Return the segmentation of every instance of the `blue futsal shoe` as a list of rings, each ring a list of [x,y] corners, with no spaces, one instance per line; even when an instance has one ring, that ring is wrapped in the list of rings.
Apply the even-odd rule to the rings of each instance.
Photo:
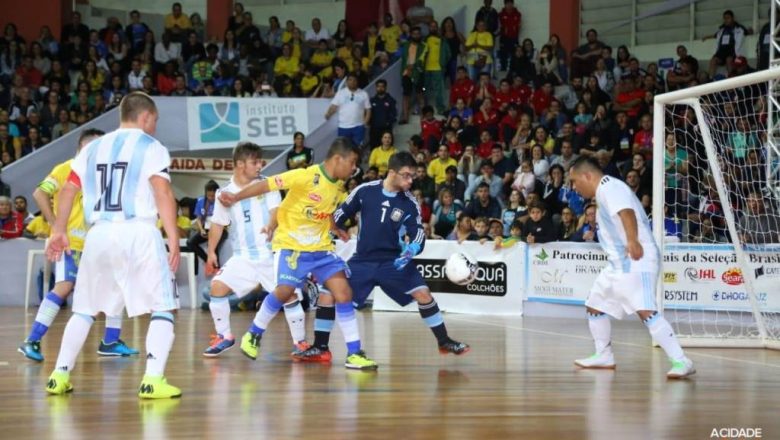
[[[222,335],[214,335],[211,339],[211,343],[209,347],[203,352],[203,356],[208,357],[216,357],[225,351],[233,347],[235,343],[235,338],[227,339],[223,338]]]
[[[102,356],[115,357],[125,357],[133,355],[139,354],[138,350],[128,347],[125,342],[120,339],[110,344],[105,344],[102,340],[98,349],[97,353]]]
[[[44,359],[40,351],[40,341],[31,341],[25,340],[22,345],[19,346],[17,350],[19,352],[29,359],[38,362],[42,362]]]

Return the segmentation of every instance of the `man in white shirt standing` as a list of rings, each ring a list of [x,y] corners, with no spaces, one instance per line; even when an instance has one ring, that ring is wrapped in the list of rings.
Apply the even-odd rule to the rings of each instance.
[[[358,77],[353,73],[348,73],[346,81],[347,86],[338,91],[332,100],[330,105],[325,115],[325,119],[330,119],[331,116],[338,111],[338,137],[348,137],[356,146],[361,146],[365,144],[366,126],[369,124],[371,115],[371,106],[370,99],[367,93],[358,87]]]
[[[624,182],[604,174],[598,163],[592,158],[582,156],[573,162],[569,172],[574,189],[585,198],[595,198],[598,207],[597,215],[599,243],[606,254],[610,264],[602,270],[591,289],[586,304],[590,330],[595,342],[596,353],[588,358],[575,360],[575,365],[584,368],[615,369],[611,343],[611,327],[608,315],[620,319],[635,312],[647,327],[652,337],[664,350],[672,363],[672,367],[667,373],[667,379],[682,379],[695,373],[692,361],[686,357],[669,323],[657,310],[655,299],[655,288],[660,268],[660,253],[653,238],[649,221],[640,202]]]

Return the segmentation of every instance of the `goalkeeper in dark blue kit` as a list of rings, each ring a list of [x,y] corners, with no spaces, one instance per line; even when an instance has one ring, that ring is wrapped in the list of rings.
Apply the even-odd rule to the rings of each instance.
[[[368,182],[357,187],[333,215],[336,229],[346,230],[345,223],[359,215],[360,223],[356,252],[348,262],[350,272],[349,283],[353,291],[353,303],[358,307],[362,306],[375,286],[379,286],[392,299],[402,307],[415,300],[418,304],[420,315],[435,335],[441,353],[466,354],[470,347],[449,337],[439,308],[424,280],[413,263],[413,257],[421,252],[426,242],[419,207],[414,197],[409,191],[415,173],[416,161],[409,152],[401,152],[393,155],[389,160],[387,177],[383,180]],[[315,341],[310,349],[292,354],[295,360],[307,362],[329,362],[332,357],[328,347],[330,333],[337,313],[331,295],[325,294],[320,296],[315,322]]]

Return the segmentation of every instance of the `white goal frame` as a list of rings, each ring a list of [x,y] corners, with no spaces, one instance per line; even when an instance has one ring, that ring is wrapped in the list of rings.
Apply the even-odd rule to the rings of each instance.
[[[663,257],[665,247],[664,238],[664,213],[665,197],[664,176],[665,106],[674,104],[689,105],[694,111],[700,127],[707,160],[711,168],[720,200],[729,200],[728,193],[718,161],[709,126],[704,123],[706,119],[698,98],[701,96],[760,83],[773,83],[780,79],[780,69],[770,69],[654,96],[653,113],[653,177],[652,218],[653,234]],[[780,349],[780,341],[768,339],[765,323],[754,290],[755,274],[748,267],[745,250],[737,232],[735,215],[730,203],[722,203],[728,231],[737,257],[737,262],[742,269],[745,287],[759,334],[757,338],[694,337],[678,335],[682,345],[689,347],[710,347],[763,348]],[[664,308],[664,285],[662,276],[656,287],[657,304],[661,312]]]

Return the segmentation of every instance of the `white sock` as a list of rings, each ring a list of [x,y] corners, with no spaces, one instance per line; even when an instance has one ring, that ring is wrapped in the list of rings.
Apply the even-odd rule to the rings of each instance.
[[[145,376],[163,376],[168,357],[174,340],[174,334],[173,315],[168,312],[154,312],[152,316],[147,334],[146,343],[147,359]]]
[[[228,297],[212,297],[210,299],[209,306],[217,334],[221,335],[225,339],[233,339],[230,324],[230,315],[231,311]]]
[[[588,313],[588,318],[589,328],[594,340],[595,348],[597,354],[601,354],[603,352],[611,352],[611,322],[609,316],[605,314],[595,315]]]
[[[646,320],[644,322],[648,329],[652,337],[664,350],[669,358],[675,361],[682,361],[685,357],[683,350],[678,341],[671,326],[664,317],[656,312],[656,313]]]
[[[59,353],[55,369],[62,372],[70,373],[75,366],[75,362],[85,342],[90,330],[91,326],[94,322],[94,318],[88,315],[78,313],[74,313],[69,320],[65,328]]]
[[[284,305],[284,311],[293,341],[293,345],[306,339],[305,331],[305,314],[299,301],[296,299]]]

